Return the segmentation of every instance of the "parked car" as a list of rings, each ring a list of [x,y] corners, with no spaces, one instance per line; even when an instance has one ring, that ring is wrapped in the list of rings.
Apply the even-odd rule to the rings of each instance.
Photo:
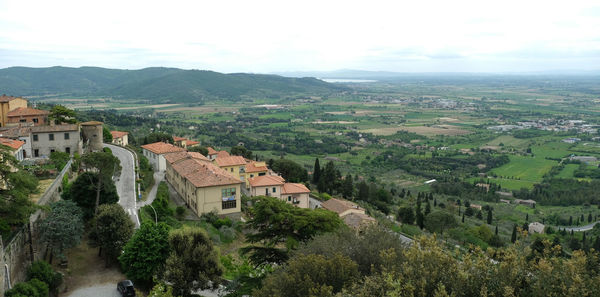
[[[124,280],[120,282],[119,282],[117,286],[117,289],[121,295],[121,296],[126,297],[131,297],[136,296],[135,293],[134,286],[131,280]]]

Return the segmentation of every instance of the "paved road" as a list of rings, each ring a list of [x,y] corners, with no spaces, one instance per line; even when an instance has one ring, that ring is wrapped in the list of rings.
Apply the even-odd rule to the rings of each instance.
[[[97,285],[92,287],[78,289],[70,293],[67,297],[120,297],[120,295],[116,288],[116,284],[105,284],[101,285]]]
[[[133,153],[128,150],[118,146],[108,144],[104,144],[104,147],[109,147],[115,156],[120,160],[122,169],[121,174],[118,178],[115,183],[117,190],[117,192],[120,198],[118,202],[129,215],[137,228],[139,228],[140,224],[137,212],[137,206],[135,188],[135,170]]]
[[[153,186],[148,195],[148,196],[145,201],[140,201],[137,206],[140,208],[144,206],[148,205],[152,203],[156,197],[158,185],[160,184],[160,182],[164,180],[164,178],[165,172],[163,171],[161,172],[154,172],[153,176],[155,181]]]
[[[600,222],[595,222],[584,226],[578,227],[556,227],[562,229],[564,228],[567,232],[573,231],[576,232],[588,231],[592,229],[596,224],[600,223]]]

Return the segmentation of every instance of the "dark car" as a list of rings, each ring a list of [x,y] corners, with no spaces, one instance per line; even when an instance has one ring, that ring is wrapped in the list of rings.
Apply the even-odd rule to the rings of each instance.
[[[119,282],[117,286],[117,289],[121,295],[121,296],[125,297],[129,297],[136,296],[135,293],[134,286],[131,280],[124,280],[120,282]]]

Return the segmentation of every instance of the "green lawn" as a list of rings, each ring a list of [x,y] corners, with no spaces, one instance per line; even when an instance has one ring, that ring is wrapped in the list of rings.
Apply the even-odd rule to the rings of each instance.
[[[506,147],[525,148],[530,141],[529,139],[522,139],[516,138],[510,135],[502,135],[487,143],[486,144],[486,145],[491,146],[498,146],[502,144]]]
[[[536,183],[542,181],[543,175],[549,171],[558,162],[545,159],[540,156],[533,157],[519,156],[512,156],[511,154],[509,163],[497,168],[493,169],[492,172],[500,177],[511,177],[507,180],[516,181],[525,181],[531,183]],[[513,188],[519,183],[506,183],[506,188]]]
[[[574,177],[574,173],[579,167],[579,165],[577,164],[567,164],[559,174],[554,177],[559,178],[572,178]]]

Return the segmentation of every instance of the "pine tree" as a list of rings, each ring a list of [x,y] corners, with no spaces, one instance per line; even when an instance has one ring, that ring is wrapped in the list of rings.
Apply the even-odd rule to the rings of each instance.
[[[591,223],[592,221],[592,215],[593,214],[589,213],[588,218],[588,223]]]
[[[421,202],[420,198],[417,199],[416,214],[416,218],[417,224],[421,230],[422,229],[424,228],[424,218],[423,214],[421,210]]]
[[[529,216],[528,218],[528,214],[526,214],[526,220],[525,218],[526,222],[528,222]]]
[[[437,199],[434,199],[434,207],[438,206],[437,205]]]
[[[463,224],[465,220],[465,216],[463,213],[462,218],[462,222]]]
[[[349,173],[345,178],[343,184],[342,193],[344,197],[344,198],[348,199],[352,197],[353,195],[353,191],[354,187],[353,184],[352,177]]]
[[[425,211],[424,215],[427,216],[430,212],[431,214],[431,206],[429,200],[428,200],[425,207]]]
[[[488,207],[487,220],[487,224],[491,224],[492,222],[492,211],[491,206],[489,209]]]
[[[517,225],[515,225],[514,224],[513,229],[511,237],[511,242],[514,243],[515,243],[515,242],[517,238]]]
[[[495,235],[498,235],[498,227],[496,224],[495,231]]]
[[[314,184],[318,184],[321,176],[321,169],[318,158],[316,158],[315,161],[313,173],[313,182]]]
[[[570,216],[568,224],[570,227],[573,223],[573,219],[572,216]]]

